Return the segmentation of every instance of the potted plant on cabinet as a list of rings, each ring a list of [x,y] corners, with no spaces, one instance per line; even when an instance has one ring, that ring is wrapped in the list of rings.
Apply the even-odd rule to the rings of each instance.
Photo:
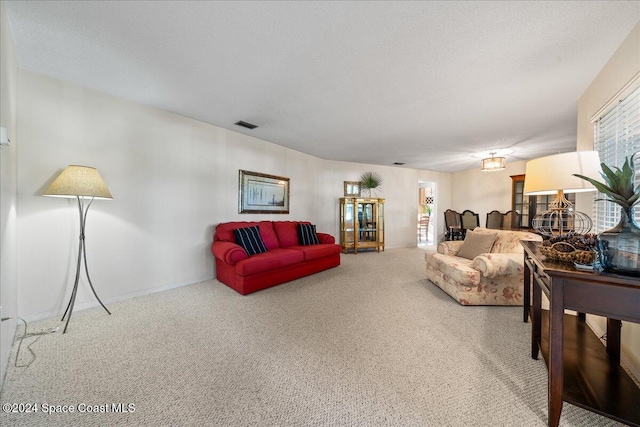
[[[380,174],[376,172],[366,172],[361,175],[362,191],[367,193],[370,198],[371,196],[371,191],[379,189],[382,183],[382,178]]]

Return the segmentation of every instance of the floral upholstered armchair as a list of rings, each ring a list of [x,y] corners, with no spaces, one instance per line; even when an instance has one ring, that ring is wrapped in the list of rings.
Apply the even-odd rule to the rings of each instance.
[[[479,227],[467,233],[464,241],[446,241],[439,244],[436,252],[430,252],[425,255],[426,273],[428,279],[447,293],[462,305],[523,305],[524,272],[522,240],[542,241],[542,237],[533,233],[521,231],[488,229]]]

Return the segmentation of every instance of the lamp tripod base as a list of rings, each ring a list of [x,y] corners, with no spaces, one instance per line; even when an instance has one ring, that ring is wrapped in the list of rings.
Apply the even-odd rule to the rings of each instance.
[[[80,231],[78,255],[76,274],[75,278],[74,285],[70,299],[66,309],[62,317],[61,321],[66,320],[65,326],[63,330],[63,334],[66,332],[73,310],[75,303],[79,281],[82,263],[84,261],[85,272],[92,291],[95,297],[107,313],[111,316],[111,313],[102,302],[98,296],[91,281],[87,265],[85,239],[85,226],[87,213],[93,199],[91,198],[85,209],[83,201],[80,197],[77,197],[78,205],[80,216]]]

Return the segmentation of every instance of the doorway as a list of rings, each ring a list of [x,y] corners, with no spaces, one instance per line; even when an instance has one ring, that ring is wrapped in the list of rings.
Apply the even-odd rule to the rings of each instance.
[[[417,246],[424,248],[435,245],[436,215],[436,182],[420,181],[418,183],[417,212],[416,224],[417,234]]]

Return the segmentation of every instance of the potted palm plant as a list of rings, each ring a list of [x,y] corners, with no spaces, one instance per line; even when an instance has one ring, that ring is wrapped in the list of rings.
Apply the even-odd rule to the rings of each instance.
[[[376,172],[366,172],[361,175],[361,179],[362,187],[363,192],[367,192],[368,196],[371,197],[371,190],[378,190],[381,186],[382,182],[382,178],[380,174]]]
[[[620,222],[613,228],[598,234],[598,253],[602,267],[606,270],[618,273],[640,275],[640,229],[635,223],[633,211],[634,206],[640,201],[640,186],[634,186],[636,172],[634,162],[634,156],[638,153],[634,153],[631,157],[626,157],[622,168],[615,167],[611,168],[601,162],[603,182],[578,174],[573,175],[589,182],[607,198],[596,199],[596,201],[606,200],[618,204],[621,208],[621,215]]]

